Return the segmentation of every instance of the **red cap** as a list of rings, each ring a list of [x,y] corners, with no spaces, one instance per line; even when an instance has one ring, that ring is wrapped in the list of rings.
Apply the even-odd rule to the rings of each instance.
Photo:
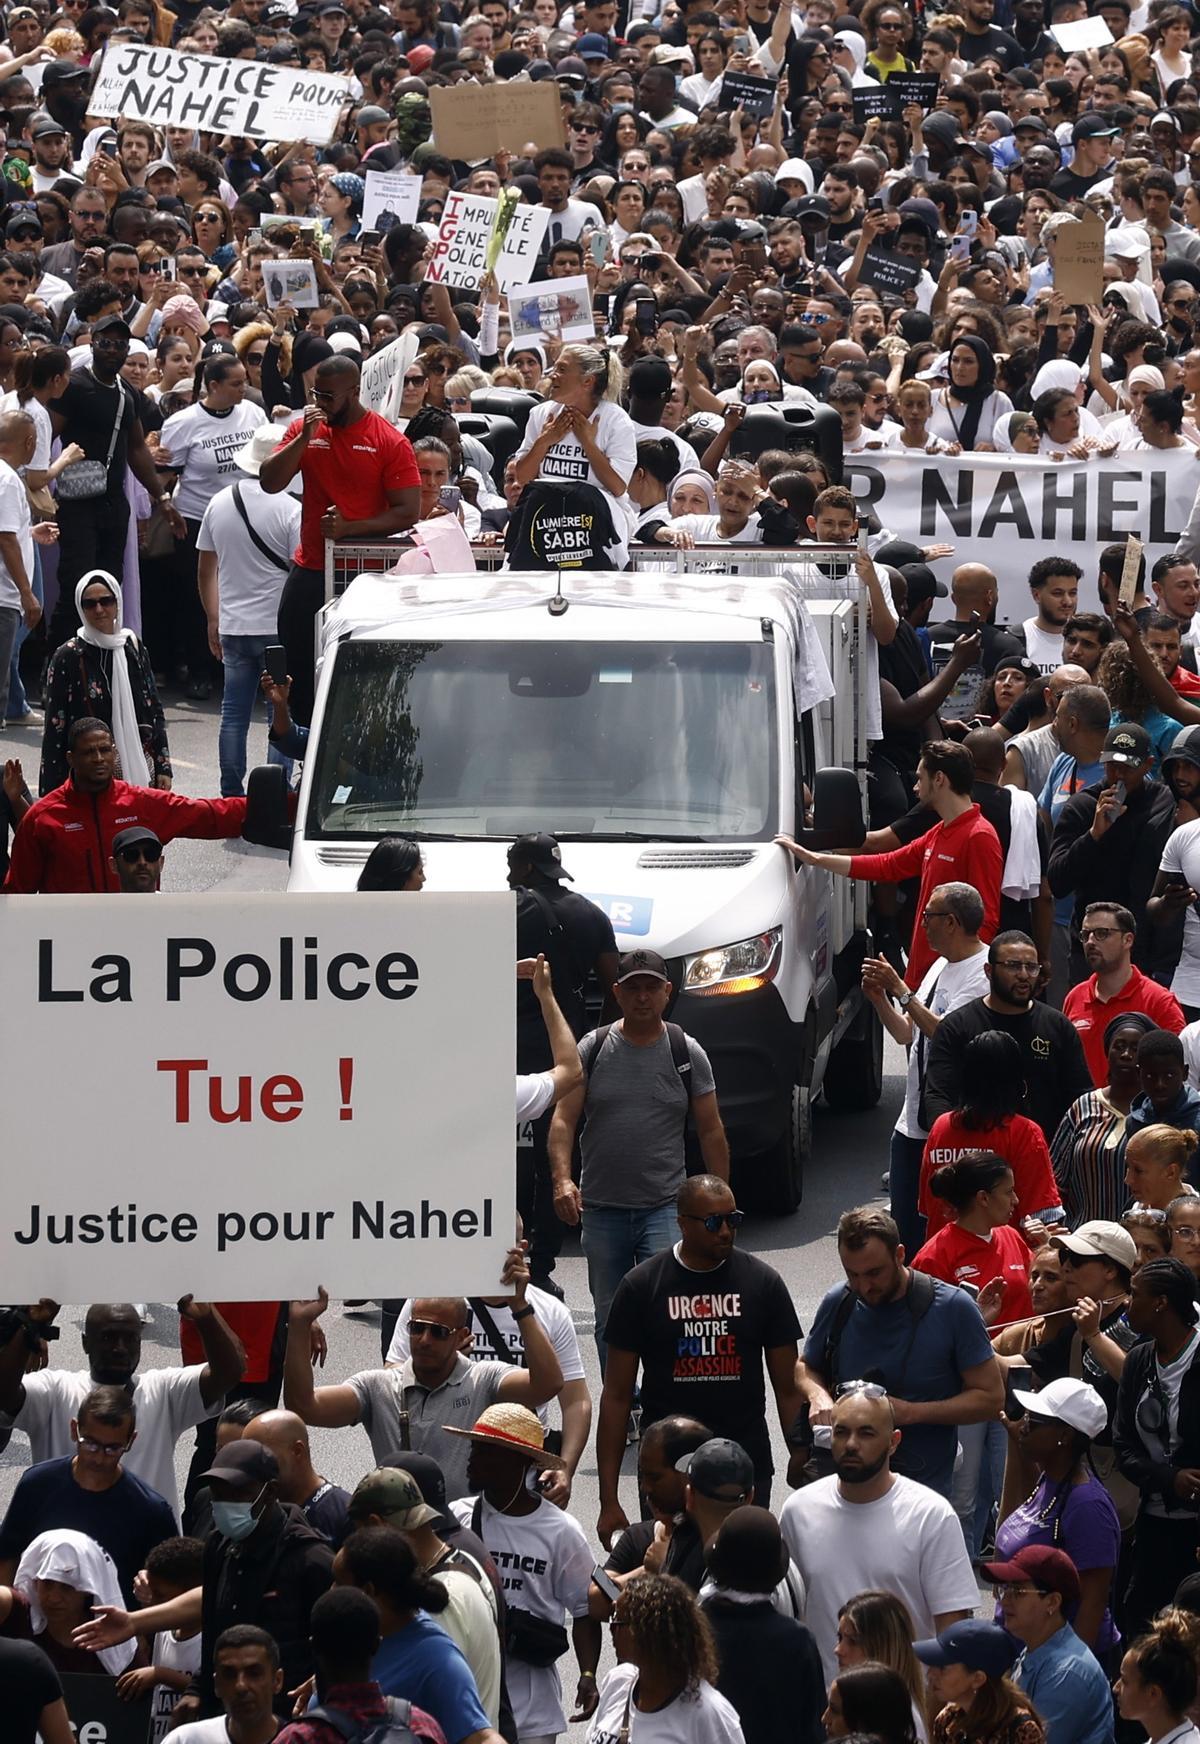
[[[1032,1545],[1021,1549],[1008,1561],[982,1564],[984,1574],[994,1582],[1018,1584],[1030,1582],[1046,1590],[1059,1593],[1065,1604],[1077,1603],[1080,1598],[1081,1591],[1078,1573],[1072,1560],[1062,1551],[1049,1545]]]

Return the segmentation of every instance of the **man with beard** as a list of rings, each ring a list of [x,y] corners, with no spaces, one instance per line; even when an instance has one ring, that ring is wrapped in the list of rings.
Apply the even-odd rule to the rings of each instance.
[[[827,1682],[835,1678],[838,1611],[850,1598],[868,1589],[891,1591],[906,1603],[918,1638],[926,1638],[974,1612],[979,1597],[958,1519],[949,1503],[930,1488],[891,1471],[891,1460],[901,1441],[894,1405],[882,1388],[859,1381],[832,1407],[831,1444],[835,1473],[791,1494],[779,1515],[783,1538],[808,1592],[806,1622],[817,1642]]]
[[[837,1227],[838,1253],[847,1280],[825,1292],[805,1345],[799,1378],[815,1427],[831,1423],[835,1397],[870,1380],[890,1394],[893,1426],[904,1431],[902,1450],[894,1460],[897,1469],[947,1498],[950,1494],[960,1425],[989,1421],[1001,1411],[1003,1380],[977,1307],[966,1294],[909,1269],[896,1222],[880,1208],[860,1207],[843,1213]]]

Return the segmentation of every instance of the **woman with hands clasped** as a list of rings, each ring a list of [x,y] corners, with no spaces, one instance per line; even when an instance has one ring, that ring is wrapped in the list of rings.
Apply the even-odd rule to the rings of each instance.
[[[543,384],[548,399],[531,410],[523,439],[514,459],[514,477],[522,489],[534,481],[588,484],[604,493],[612,512],[618,543],[607,550],[616,568],[628,562],[627,544],[634,513],[626,491],[637,464],[635,425],[618,402],[622,386],[622,370],[617,358],[597,345],[571,344],[564,346]]]

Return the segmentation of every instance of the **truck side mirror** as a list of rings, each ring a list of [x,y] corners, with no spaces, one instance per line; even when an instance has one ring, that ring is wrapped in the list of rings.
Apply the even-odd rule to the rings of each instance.
[[[813,827],[797,832],[796,840],[804,847],[819,852],[853,849],[861,846],[866,834],[858,781],[854,771],[832,766],[816,772],[813,785]]]
[[[290,848],[293,830],[288,814],[288,789],[284,770],[280,765],[268,764],[256,767],[250,771],[247,780],[247,799],[245,820],[242,833],[243,839],[253,844],[286,851]]]

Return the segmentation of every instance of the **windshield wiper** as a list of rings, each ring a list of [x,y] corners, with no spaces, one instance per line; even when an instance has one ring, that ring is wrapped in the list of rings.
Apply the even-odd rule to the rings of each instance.
[[[703,843],[707,838],[696,834],[674,834],[658,832],[617,831],[564,832],[556,832],[556,840],[585,842],[594,841],[608,842],[631,841],[653,843]]]

